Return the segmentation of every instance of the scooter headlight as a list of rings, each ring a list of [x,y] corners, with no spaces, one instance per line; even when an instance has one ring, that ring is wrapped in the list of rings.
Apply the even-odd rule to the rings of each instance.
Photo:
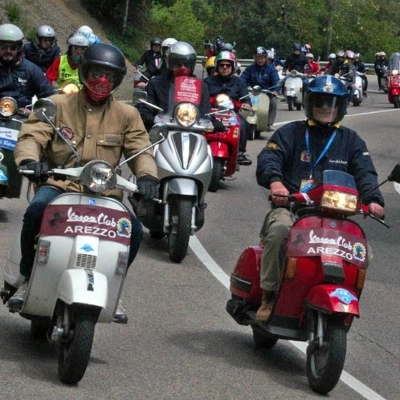
[[[395,69],[391,71],[391,73],[394,77],[395,76],[399,74],[399,70]]]
[[[194,125],[198,119],[199,117],[199,112],[197,107],[190,103],[180,103],[175,109],[175,111],[174,116],[179,125],[186,127],[189,127]]]
[[[93,161],[86,164],[81,174],[80,180],[82,184],[86,186],[90,191],[97,193],[102,193],[107,190],[111,188],[115,187],[116,181],[116,175],[111,165],[106,162],[102,161]]]
[[[322,196],[321,203],[321,207],[322,207],[347,213],[353,213],[357,210],[358,200],[358,196],[353,194],[331,190],[325,190]]]
[[[17,103],[14,98],[8,97],[3,97],[0,101],[0,113],[2,116],[7,117],[14,115],[17,111],[18,108]]]

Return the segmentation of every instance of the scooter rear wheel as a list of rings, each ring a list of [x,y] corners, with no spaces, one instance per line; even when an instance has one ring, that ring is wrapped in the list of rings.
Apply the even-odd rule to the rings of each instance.
[[[346,332],[343,323],[339,321],[329,321],[328,319],[323,346],[310,351],[310,344],[307,350],[307,375],[310,388],[317,393],[326,394],[334,388],[339,380],[344,366],[347,345],[346,340]]]
[[[272,337],[260,327],[257,325],[252,325],[253,335],[253,339],[256,346],[257,347],[265,349],[270,349],[274,347],[278,340],[277,338]]]

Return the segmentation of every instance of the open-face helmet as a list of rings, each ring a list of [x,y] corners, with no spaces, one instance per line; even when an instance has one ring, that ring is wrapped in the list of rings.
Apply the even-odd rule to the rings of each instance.
[[[355,56],[355,53],[353,51],[349,50],[347,50],[345,54],[346,58],[350,60],[354,60]]]
[[[15,25],[11,24],[2,24],[4,25],[0,25],[0,43],[13,43],[17,45],[18,47],[22,47],[24,35],[21,30],[20,28]]]
[[[48,25],[42,25],[38,27],[36,31],[36,38],[39,44],[44,38],[48,39],[51,39],[51,43],[53,44],[55,40],[56,36],[55,30],[50,26]]]
[[[346,113],[348,101],[348,94],[345,86],[340,79],[330,75],[323,75],[312,80],[308,86],[304,99],[304,109],[307,117],[325,125],[331,125],[342,120]],[[326,107],[331,109],[331,119],[329,122],[325,121],[319,121],[317,116],[314,113],[314,108],[321,108]]]
[[[334,60],[336,59],[336,55],[335,53],[331,53],[328,55],[328,59],[329,61]]]
[[[197,59],[197,55],[193,47],[189,43],[181,41],[177,41],[168,48],[166,54],[166,61],[168,70],[175,76],[189,76],[193,74],[195,67]]]
[[[216,67],[215,62],[216,57],[214,56],[213,56],[209,58],[208,59],[205,64],[205,68],[207,72],[208,76],[212,76],[211,75],[213,71],[211,70],[215,70]]]
[[[227,61],[231,63],[232,65],[232,74],[234,73],[236,66],[236,59],[235,55],[231,52],[226,51],[222,51],[217,55],[215,60],[216,68],[218,69],[219,64],[223,61]]]
[[[152,46],[157,45],[161,46],[162,44],[162,40],[160,38],[156,37],[157,38],[153,38],[150,43],[151,45]]]
[[[268,53],[265,47],[261,46],[260,46],[256,47],[256,48],[254,52],[254,56],[264,56],[262,55],[267,56],[268,54]]]
[[[302,47],[300,43],[294,43],[293,46],[293,51],[299,50],[300,52]]]

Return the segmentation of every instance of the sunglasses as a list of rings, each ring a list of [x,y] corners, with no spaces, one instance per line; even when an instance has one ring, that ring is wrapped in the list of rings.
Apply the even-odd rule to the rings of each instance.
[[[98,68],[93,68],[91,71],[91,73],[94,79],[97,79],[103,76],[105,76],[110,83],[111,83],[115,82],[116,78],[116,74],[114,72],[110,71],[103,70]]]
[[[74,51],[79,51],[84,52],[87,48],[88,47],[80,46],[76,46],[72,45],[71,48]]]
[[[53,42],[54,40],[54,38],[42,37],[41,36],[40,41],[42,41]]]
[[[228,63],[220,63],[218,66],[223,68],[227,68],[232,67],[232,64]]]
[[[7,50],[15,51],[18,50],[19,46],[15,44],[11,45],[4,45],[0,46],[0,50],[4,51]]]

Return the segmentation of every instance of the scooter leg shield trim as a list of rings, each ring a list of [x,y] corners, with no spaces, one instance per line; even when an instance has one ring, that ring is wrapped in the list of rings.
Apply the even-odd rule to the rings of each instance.
[[[75,304],[73,303],[87,304],[105,309],[107,305],[108,293],[108,284],[107,279],[103,274],[87,269],[70,269],[63,272],[58,285],[58,297],[67,304]]]
[[[341,287],[337,285],[320,285],[312,288],[306,297],[305,300],[307,307],[317,310],[325,312],[329,314],[334,313],[340,313],[352,315],[359,317],[359,302],[356,293],[346,288]]]

